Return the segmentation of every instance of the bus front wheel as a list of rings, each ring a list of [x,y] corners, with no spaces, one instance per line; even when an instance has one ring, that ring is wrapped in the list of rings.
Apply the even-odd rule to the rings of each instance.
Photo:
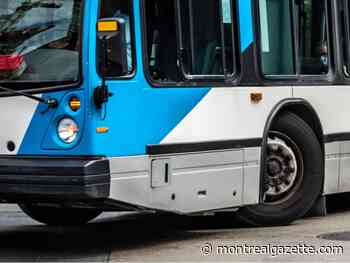
[[[241,208],[237,213],[237,217],[248,224],[258,226],[286,225],[304,216],[311,208],[317,199],[321,194],[323,182],[323,156],[320,144],[314,132],[310,126],[298,116],[289,112],[285,112],[277,117],[271,128],[267,141],[263,179],[264,189],[263,204]]]
[[[98,217],[102,212],[98,210],[94,210],[71,208],[51,207],[41,206],[34,204],[19,204],[19,206],[26,215],[39,222],[47,225],[58,226],[72,226],[83,225],[94,219]]]

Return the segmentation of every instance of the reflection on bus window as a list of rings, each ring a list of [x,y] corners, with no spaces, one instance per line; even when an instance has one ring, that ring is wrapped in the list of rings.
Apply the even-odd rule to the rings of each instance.
[[[35,0],[31,1],[25,0],[0,0],[0,82],[11,82],[16,80],[26,82],[72,82],[77,81],[79,77],[80,67],[79,59],[81,23],[81,0],[49,0],[43,1]]]
[[[222,6],[223,12],[222,10],[223,16],[223,22],[229,24],[233,23],[232,22],[231,4],[231,0],[222,0]]]

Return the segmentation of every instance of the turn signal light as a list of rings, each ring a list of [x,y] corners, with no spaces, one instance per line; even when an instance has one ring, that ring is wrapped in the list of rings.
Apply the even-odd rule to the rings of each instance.
[[[81,106],[81,101],[76,97],[72,97],[69,102],[69,107],[70,105],[71,110],[75,112],[79,110]]]

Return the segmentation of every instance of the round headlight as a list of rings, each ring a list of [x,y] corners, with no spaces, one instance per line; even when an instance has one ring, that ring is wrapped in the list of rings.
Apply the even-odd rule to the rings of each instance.
[[[77,137],[79,129],[79,128],[76,122],[73,120],[69,118],[63,118],[58,124],[58,135],[61,140],[66,143],[69,144],[73,143]]]

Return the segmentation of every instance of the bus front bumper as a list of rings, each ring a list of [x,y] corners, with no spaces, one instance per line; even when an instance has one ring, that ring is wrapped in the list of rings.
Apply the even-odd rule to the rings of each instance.
[[[44,200],[83,201],[108,198],[110,193],[110,177],[109,160],[102,158],[74,158],[58,157],[52,158],[30,157],[0,157],[0,199],[13,202],[33,199],[36,200]]]

